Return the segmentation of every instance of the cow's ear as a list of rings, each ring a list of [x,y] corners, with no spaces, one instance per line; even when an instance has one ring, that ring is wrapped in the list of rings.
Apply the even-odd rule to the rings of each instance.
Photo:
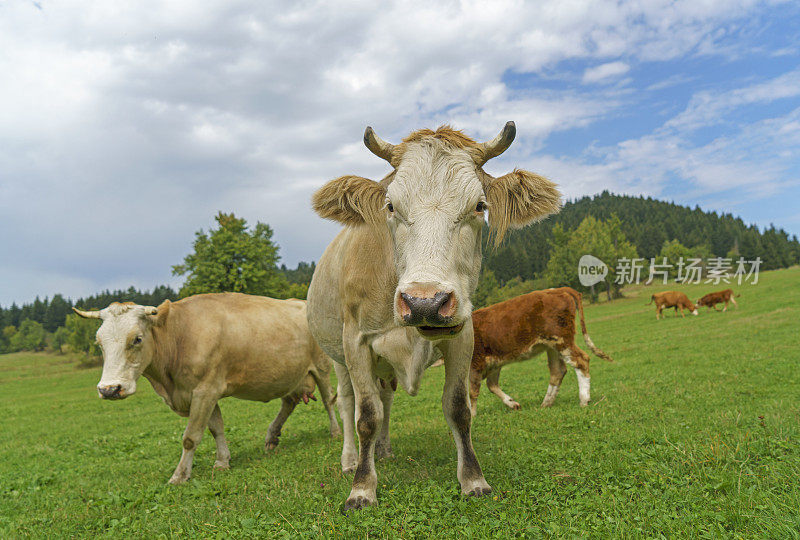
[[[509,228],[519,228],[558,212],[561,207],[561,194],[555,183],[542,176],[523,170],[517,169],[512,172],[497,178],[489,179],[484,188],[488,205],[489,223],[495,238],[495,244],[499,245]]]
[[[147,320],[154,326],[164,326],[169,316],[171,304],[170,300],[164,300],[156,309],[156,313],[147,316]]]
[[[313,195],[312,206],[316,213],[323,218],[333,220],[346,225],[357,225],[366,223],[371,225],[375,225],[385,220],[385,213],[383,209],[385,207],[386,189],[383,185],[369,179],[357,176],[343,176],[328,182]]]

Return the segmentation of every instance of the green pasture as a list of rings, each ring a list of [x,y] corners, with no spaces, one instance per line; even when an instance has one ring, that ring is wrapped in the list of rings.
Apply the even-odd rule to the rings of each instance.
[[[232,456],[230,471],[212,471],[214,443],[207,433],[196,456],[192,480],[181,486],[166,485],[179,457],[185,420],[170,411],[142,378],[137,395],[120,402],[102,402],[94,391],[101,369],[77,369],[73,359],[42,354],[12,354],[0,358],[0,537],[265,537],[513,537],[739,537],[798,538],[800,516],[800,268],[761,273],[759,284],[737,286],[739,309],[676,318],[671,311],[659,322],[653,306],[645,306],[651,294],[668,286],[627,288],[626,299],[586,306],[587,327],[595,343],[615,358],[615,364],[592,359],[592,405],[579,408],[575,375],[569,372],[553,409],[539,409],[549,379],[544,357],[504,369],[500,385],[523,406],[512,412],[483,387],[472,432],[476,451],[495,496],[481,499],[461,498],[456,477],[455,449],[441,411],[442,368],[430,369],[417,398],[398,393],[392,412],[393,460],[378,462],[379,505],[345,516],[339,512],[352,480],[339,471],[340,439],[330,440],[322,404],[300,405],[286,425],[279,449],[267,454],[263,447],[265,431],[280,405],[228,400],[221,403]],[[693,298],[723,286],[674,286]]]

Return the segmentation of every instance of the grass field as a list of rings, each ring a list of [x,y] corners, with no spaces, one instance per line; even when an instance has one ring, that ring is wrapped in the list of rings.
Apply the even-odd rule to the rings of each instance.
[[[539,537],[545,535],[592,537],[752,537],[797,538],[800,524],[800,268],[762,273],[758,284],[735,287],[741,294],[738,309],[656,321],[649,297],[666,286],[629,289],[625,299],[586,307],[587,326],[595,343],[616,358],[613,364],[592,358],[592,406],[579,408],[575,375],[569,372],[553,409],[539,409],[549,376],[543,357],[505,369],[501,386],[522,404],[522,411],[510,411],[483,387],[473,431],[475,449],[497,497],[468,500],[459,496],[454,446],[441,411],[442,368],[429,369],[418,397],[398,393],[392,412],[394,459],[378,463],[379,505],[347,516],[338,512],[352,481],[339,470],[340,439],[330,440],[321,403],[300,406],[286,424],[279,449],[267,455],[263,448],[265,430],[280,405],[227,400],[221,403],[232,456],[230,471],[213,471],[214,443],[207,433],[196,456],[192,480],[180,487],[166,484],[179,457],[185,420],[172,413],[142,379],[138,395],[121,402],[101,402],[95,391],[100,369],[80,370],[64,358],[37,354],[0,356],[0,537],[32,536],[197,537],[403,537],[442,536]],[[692,299],[714,286],[685,286]]]

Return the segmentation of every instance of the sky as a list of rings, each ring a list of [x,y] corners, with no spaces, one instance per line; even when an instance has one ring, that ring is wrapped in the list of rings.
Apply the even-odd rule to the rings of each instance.
[[[794,2],[688,0],[606,1],[569,0],[466,2],[243,2],[235,0],[175,1],[9,1],[0,2],[0,306],[61,293],[74,299],[107,289],[181,284],[170,270],[190,251],[196,230],[209,230],[219,210],[272,226],[284,264],[317,260],[340,227],[317,217],[310,209],[310,196],[326,181],[348,173],[380,180],[390,167],[362,146],[363,129],[370,124],[382,138],[395,143],[414,129],[449,124],[482,141],[494,137],[508,120],[516,121],[517,139],[508,151],[484,167],[495,176],[520,167],[551,177],[569,199],[604,191],[649,196],[741,216],[747,222],[800,234],[800,5]]]

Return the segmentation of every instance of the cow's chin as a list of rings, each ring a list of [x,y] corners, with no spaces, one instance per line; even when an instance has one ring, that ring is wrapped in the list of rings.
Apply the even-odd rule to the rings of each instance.
[[[425,326],[417,326],[416,328],[421,336],[429,340],[453,339],[459,335],[463,329],[464,325],[463,322],[457,325],[447,327]]]

